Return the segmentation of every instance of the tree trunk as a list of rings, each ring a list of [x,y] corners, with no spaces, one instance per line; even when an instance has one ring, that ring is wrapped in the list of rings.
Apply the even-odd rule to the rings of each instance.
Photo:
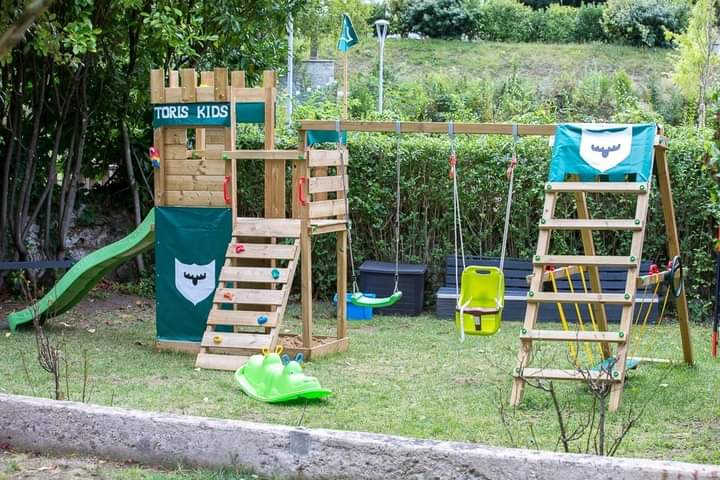
[[[134,169],[131,153],[130,139],[127,124],[124,118],[123,118],[121,127],[123,139],[123,150],[125,162],[127,170],[128,179],[132,196],[134,210],[135,222],[136,226],[140,225],[142,221],[142,213],[138,185],[135,178]],[[138,272],[142,276],[145,272],[145,267],[142,254],[138,254],[135,259]]]

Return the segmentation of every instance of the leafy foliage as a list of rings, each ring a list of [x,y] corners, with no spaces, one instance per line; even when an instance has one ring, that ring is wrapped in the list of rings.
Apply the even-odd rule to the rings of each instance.
[[[468,34],[471,28],[471,20],[467,10],[462,0],[420,0],[409,5],[407,12],[407,22],[411,27],[412,32],[424,35],[433,38],[459,38]]]
[[[687,18],[688,4],[683,0],[609,0],[603,12],[603,26],[609,39],[613,39],[617,41],[639,46],[670,46],[666,37],[666,32],[678,32],[683,31],[687,24]]]

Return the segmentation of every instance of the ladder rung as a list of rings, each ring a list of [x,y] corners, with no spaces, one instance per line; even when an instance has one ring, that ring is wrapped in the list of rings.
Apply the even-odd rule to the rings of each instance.
[[[297,250],[297,245],[263,244],[241,243],[242,247],[238,253],[238,244],[233,242],[227,247],[226,258],[251,259],[267,259],[290,260],[294,258]]]
[[[200,352],[197,357],[195,367],[198,368],[222,370],[235,371],[247,362],[249,356],[231,355],[215,354]]]
[[[210,311],[207,324],[210,325],[249,326],[264,327],[276,327],[278,317],[277,312],[251,311],[239,310],[228,310],[214,309]],[[257,319],[263,316],[268,320],[262,324],[258,324]]]
[[[242,218],[237,218],[233,232],[233,236],[256,237],[300,237],[300,220],[296,219],[277,219],[255,218]]]
[[[562,265],[601,266],[638,267],[639,259],[629,256],[586,256],[564,255],[546,255],[542,256],[534,256],[533,263],[537,265]]]
[[[637,222],[633,219],[546,219],[539,224],[539,229],[568,230],[640,230],[644,227],[642,222]]]
[[[627,299],[624,294],[588,293],[574,293],[564,292],[560,293],[548,292],[529,292],[527,298],[527,302],[548,303],[574,303],[585,304],[589,303],[596,304],[631,304],[633,301],[633,296],[629,295]]]
[[[284,298],[284,290],[258,289],[243,289],[221,288],[216,290],[214,298],[214,303],[221,304],[238,304],[261,305],[282,305]]]
[[[523,340],[566,341],[601,342],[623,343],[627,340],[624,332],[597,331],[573,331],[551,330],[530,330],[526,333],[519,336]]]
[[[224,266],[221,271],[219,281],[224,282],[238,282],[261,283],[288,283],[288,268],[245,267],[240,267]],[[272,276],[275,272],[276,277]]]
[[[610,377],[607,372],[599,370],[585,370],[581,371],[575,370],[536,368],[526,368],[522,369],[522,374],[514,375],[524,378],[528,378],[554,380],[583,380],[590,379],[598,381],[609,381],[607,382],[620,381]]]
[[[546,192],[593,192],[616,193],[629,193],[642,194],[647,193],[647,184],[639,182],[550,182],[545,185]]]
[[[263,348],[269,348],[271,343],[271,335],[258,333],[234,333],[228,332],[206,331],[203,336],[201,343],[201,347],[210,348],[237,349],[250,350],[260,350]]]

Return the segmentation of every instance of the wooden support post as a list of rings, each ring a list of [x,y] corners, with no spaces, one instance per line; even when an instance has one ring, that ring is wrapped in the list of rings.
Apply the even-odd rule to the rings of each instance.
[[[153,145],[159,150],[160,156],[160,168],[154,170],[153,174],[154,188],[154,198],[155,206],[165,206],[164,183],[164,171],[163,167],[165,163],[164,158],[164,137],[163,128],[155,128],[153,136]],[[150,74],[151,104],[158,104],[164,103],[165,99],[165,73],[163,69],[153,69]]]
[[[301,305],[302,327],[302,340],[304,348],[312,348],[312,342],[313,316],[312,293],[312,234],[309,216],[309,207],[307,203],[304,205],[297,201],[297,209],[301,222],[300,242],[301,252]],[[296,161],[294,175],[298,180],[302,177],[308,178],[309,173],[308,162],[306,157],[305,161]],[[302,129],[298,131],[298,146],[299,152],[305,152],[306,142],[306,131]],[[297,193],[298,186],[295,182],[292,187],[295,191],[293,196],[294,200],[298,197]]]
[[[658,188],[660,193],[664,219],[667,235],[667,245],[668,253],[671,258],[680,255],[680,245],[673,201],[669,169],[667,163],[666,154],[666,150],[664,146],[655,146],[655,165],[657,173]],[[678,321],[680,329],[684,360],[689,365],[694,365],[694,358],[690,336],[689,317],[689,311],[685,289],[683,288],[681,295],[676,301],[678,316]]]
[[[516,366],[516,370],[511,395],[511,404],[514,406],[518,405],[522,399],[525,383],[521,375],[523,370],[529,363],[531,359],[533,346],[532,339],[522,338]],[[528,302],[527,305],[523,328],[527,331],[533,330],[537,321],[540,303],[534,302]],[[539,232],[536,254],[541,256],[546,255],[549,251],[552,230],[546,229]],[[553,192],[546,192],[542,218],[547,219],[553,219],[556,205],[557,194]],[[529,289],[529,292],[540,292],[542,289],[542,283],[544,270],[543,265],[537,264],[533,266],[533,275]]]
[[[286,217],[285,204],[285,194],[286,190],[285,183],[285,160],[271,159],[265,159],[265,184],[264,209],[266,218],[282,218]],[[263,76],[264,102],[265,111],[264,126],[264,150],[273,150],[275,146],[275,92],[276,76],[274,71],[264,71]]]
[[[347,230],[343,230],[336,233],[336,250],[337,272],[337,293],[338,297],[337,306],[337,338],[340,339],[347,337],[347,302],[346,298],[347,288]]]
[[[599,303],[588,307],[593,309],[594,314],[599,330],[606,332],[608,328],[606,312],[604,304]],[[578,219],[590,219],[590,216],[585,192],[576,192],[575,197],[577,208],[577,213]],[[594,243],[591,230],[581,230],[581,236],[585,256],[595,256],[595,252]],[[599,270],[598,266],[587,266],[590,278],[590,283],[592,292],[598,293],[602,292]],[[604,359],[609,357],[613,354],[608,343],[601,343],[601,349]]]

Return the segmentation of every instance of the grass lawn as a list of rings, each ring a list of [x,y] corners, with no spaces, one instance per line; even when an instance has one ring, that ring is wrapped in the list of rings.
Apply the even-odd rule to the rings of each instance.
[[[521,77],[543,89],[549,87],[556,78],[564,76],[577,79],[587,73],[598,72],[610,73],[623,70],[636,81],[646,85],[650,79],[660,80],[673,70],[672,49],[650,49],[598,43],[568,44],[479,42],[427,39],[423,40],[403,39],[387,39],[385,49],[385,71],[388,79],[393,78],[398,81],[418,79],[435,73],[442,73],[468,78],[505,78],[516,67]],[[363,39],[357,48],[350,50],[350,75],[365,74],[378,66],[378,42],[374,39]],[[333,43],[324,45],[321,51],[325,58],[336,58],[338,67],[335,78],[342,78],[342,63]]]
[[[90,356],[90,403],[158,411],[294,425],[375,432],[427,438],[476,442],[499,446],[515,446],[557,450],[557,427],[550,398],[543,393],[529,388],[521,407],[510,414],[511,441],[499,417],[497,404],[509,395],[511,371],[516,353],[519,322],[506,322],[498,335],[487,338],[469,338],[460,344],[450,322],[441,321],[430,315],[413,318],[376,316],[372,322],[350,322],[350,352],[319,359],[307,364],[305,370],[335,392],[328,400],[310,404],[268,405],[251,400],[240,392],[229,372],[194,370],[192,356],[153,351],[154,311],[151,302],[126,296],[101,294],[53,321],[49,332],[56,338],[63,335],[70,364],[69,395],[72,400],[80,398],[82,353],[84,348]],[[622,455],[720,464],[720,362],[711,360],[708,350],[709,328],[694,326],[692,334],[697,362],[696,367],[644,365],[631,373],[620,412],[610,416],[613,426],[619,425],[631,407],[648,406],[639,426],[632,430],[618,453]],[[1,392],[50,397],[50,377],[35,364],[34,334],[28,330],[0,338],[0,388]],[[654,352],[639,352],[646,356],[680,359],[679,334],[675,325],[660,326]],[[591,404],[585,386],[569,382],[559,388],[560,400],[580,416]],[[331,309],[329,305],[316,306],[318,335],[332,330]],[[563,367],[565,344],[556,344],[557,350],[544,352],[545,358],[556,357],[555,366]],[[289,311],[288,328],[298,325],[298,310],[296,306]]]

